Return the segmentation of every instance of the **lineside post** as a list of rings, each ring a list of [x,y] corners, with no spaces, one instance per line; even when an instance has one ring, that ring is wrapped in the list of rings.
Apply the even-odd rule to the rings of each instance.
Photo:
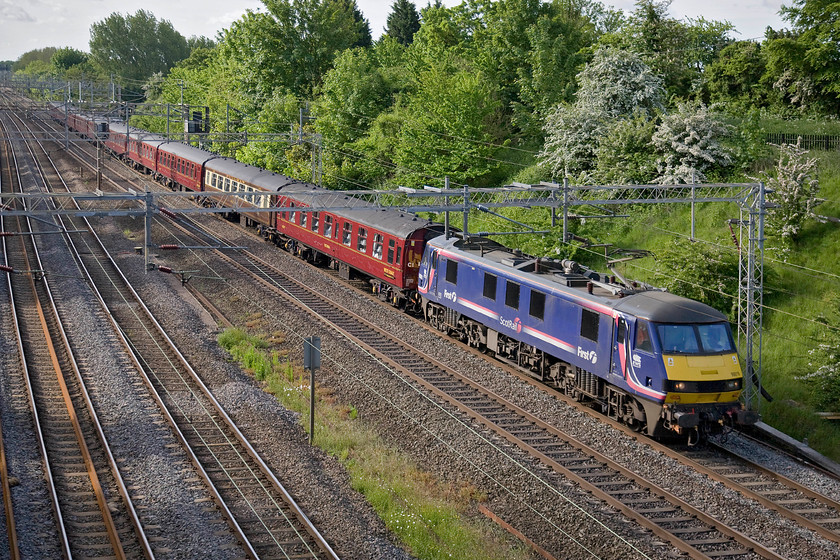
[[[309,443],[312,444],[314,440],[315,426],[315,380],[316,370],[320,368],[321,360],[321,353],[320,349],[321,341],[320,337],[314,336],[304,338],[304,368],[310,370],[310,430]]]

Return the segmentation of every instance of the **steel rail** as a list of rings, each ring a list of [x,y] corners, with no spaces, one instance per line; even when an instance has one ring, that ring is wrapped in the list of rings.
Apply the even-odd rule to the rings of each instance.
[[[64,347],[68,349],[68,355],[78,390],[89,416],[90,421],[97,438],[102,444],[101,451],[104,455],[118,491],[126,508],[126,512],[133,527],[135,536],[144,556],[148,559],[153,559],[154,555],[124,480],[112,452],[80,369],[71,350],[71,344],[62,326],[59,331]],[[40,147],[58,181],[66,188],[67,186],[49,154],[39,141]],[[47,174],[31,147],[27,146],[45,185],[50,185]],[[60,317],[49,284],[45,282],[44,285],[56,320],[61,323]],[[59,224],[65,232],[70,231],[64,226],[62,218],[58,217]],[[72,247],[72,239],[68,237],[65,241]],[[21,126],[27,126],[23,120],[18,117]],[[82,263],[76,253],[76,260],[80,267]],[[118,538],[115,530],[114,536]]]

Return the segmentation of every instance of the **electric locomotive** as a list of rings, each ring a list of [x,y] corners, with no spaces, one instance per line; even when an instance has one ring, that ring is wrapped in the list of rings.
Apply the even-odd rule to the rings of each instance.
[[[726,424],[750,424],[757,420],[738,403],[744,381],[729,324],[722,313],[704,304],[643,285],[635,285],[588,269],[573,261],[533,258],[487,239],[440,238],[428,240],[420,267],[418,287],[426,320],[435,327],[530,372],[535,377],[560,389],[576,399],[593,403],[606,414],[652,436],[680,433],[695,442],[707,432],[719,431]]]

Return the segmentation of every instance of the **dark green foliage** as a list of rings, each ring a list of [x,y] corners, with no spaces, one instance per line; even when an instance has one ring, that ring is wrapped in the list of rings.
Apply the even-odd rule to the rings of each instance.
[[[781,77],[789,76],[792,83],[787,84],[788,92],[794,91],[804,109],[813,109],[836,114],[840,109],[840,18],[840,3],[832,0],[794,0],[791,6],[782,6],[781,14],[792,25],[793,33],[773,39],[769,38],[771,57],[771,64]],[[807,84],[812,84],[815,91],[806,96],[804,89]]]
[[[637,112],[633,117],[612,122],[605,136],[600,139],[596,152],[597,165],[593,173],[596,183],[603,184],[650,184],[656,175],[656,167],[657,153],[651,141],[657,121]]]
[[[733,109],[745,109],[751,106],[762,106],[766,104],[768,99],[768,88],[761,82],[766,70],[766,62],[759,43],[748,41],[739,41],[726,46],[721,52],[719,56],[709,65],[705,73],[705,88],[710,102],[725,102],[730,104]]]
[[[74,66],[82,65],[87,62],[88,56],[86,53],[70,47],[66,47],[57,50],[51,58],[52,65],[59,71],[65,71]]]
[[[675,294],[705,303],[734,319],[734,312],[737,301],[733,297],[738,292],[738,255],[733,251],[726,251],[713,245],[676,238],[670,246],[656,253],[656,265],[655,284],[662,287]]]
[[[414,35],[420,28],[420,16],[414,4],[409,0],[395,0],[391,8],[391,13],[388,15],[387,22],[386,34],[394,39],[399,43],[405,46],[411,45]]]
[[[204,36],[192,36],[187,39],[187,43],[188,49],[192,52],[198,49],[202,49],[209,50],[213,49],[216,45],[215,41]]]
[[[166,72],[179,61],[185,59],[190,53],[187,41],[184,36],[177,32],[168,20],[158,20],[150,11],[138,10],[134,15],[124,15],[114,12],[105,19],[92,25],[90,44],[91,58],[107,73],[111,73],[122,78],[129,87],[134,88],[157,72]]]

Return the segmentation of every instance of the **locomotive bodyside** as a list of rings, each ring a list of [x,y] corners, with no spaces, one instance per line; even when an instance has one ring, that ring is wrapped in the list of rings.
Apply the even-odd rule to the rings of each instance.
[[[589,400],[599,404],[603,412],[656,436],[669,432],[686,433],[717,428],[724,422],[748,422],[738,402],[742,386],[741,371],[726,317],[708,306],[660,291],[632,289],[572,262],[527,258],[489,240],[438,239],[429,241],[421,264],[418,290],[422,296],[424,313],[430,323],[523,368],[541,380],[555,385],[579,400]],[[679,346],[673,342],[678,333],[695,341]],[[721,337],[713,346],[712,337]]]

